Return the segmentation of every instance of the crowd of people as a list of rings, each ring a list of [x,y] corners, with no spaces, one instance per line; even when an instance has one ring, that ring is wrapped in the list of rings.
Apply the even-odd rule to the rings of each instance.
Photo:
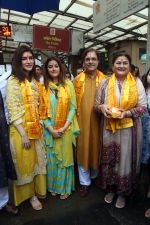
[[[86,49],[83,54],[82,58],[84,67],[75,78],[73,82],[67,77],[65,68],[60,59],[54,56],[49,57],[42,68],[35,66],[34,54],[30,48],[26,46],[20,46],[15,52],[12,61],[12,74],[7,78],[6,93],[6,103],[0,94],[0,208],[5,211],[14,215],[18,214],[18,206],[27,199],[34,210],[41,210],[43,206],[39,198],[46,198],[47,190],[54,197],[58,194],[61,200],[67,199],[75,189],[75,175],[74,164],[77,163],[79,179],[79,193],[81,197],[87,196],[89,192],[89,186],[96,180],[97,185],[106,192],[104,201],[109,204],[115,201],[115,208],[124,208],[126,204],[126,199],[134,194],[138,186],[141,163],[146,164],[150,169],[150,151],[149,147],[150,139],[149,135],[150,121],[150,70],[143,77],[141,82],[139,74],[133,72],[133,67],[130,56],[125,53],[115,53],[112,62],[111,74],[107,76],[98,70],[99,60],[99,55],[97,51],[93,49]],[[9,204],[8,179],[12,179],[14,205]],[[145,213],[145,217],[150,217],[150,208]],[[8,112],[8,126],[6,121],[5,113]],[[147,194],[150,198],[150,185]],[[6,108],[4,113],[4,107],[5,102]]]

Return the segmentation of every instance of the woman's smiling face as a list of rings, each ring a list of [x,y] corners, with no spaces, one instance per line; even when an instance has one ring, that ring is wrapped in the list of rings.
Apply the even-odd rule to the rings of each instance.
[[[31,52],[24,52],[22,56],[22,67],[24,71],[29,72],[33,69],[34,63],[34,58]]]
[[[57,62],[58,61],[52,60],[50,61],[49,61],[47,69],[50,77],[52,78],[50,79],[58,78],[60,73],[60,68]]]
[[[129,73],[130,69],[130,63],[127,57],[125,56],[119,56],[115,61],[112,68],[113,68],[113,72],[119,77],[119,76],[123,77],[127,75]]]

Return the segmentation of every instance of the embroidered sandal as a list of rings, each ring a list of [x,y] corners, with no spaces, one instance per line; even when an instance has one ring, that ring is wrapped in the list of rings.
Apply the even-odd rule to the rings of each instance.
[[[109,204],[112,203],[115,196],[115,193],[107,193],[104,198],[104,201]]]
[[[126,199],[122,196],[119,195],[116,202],[115,207],[120,209],[125,207],[126,203]]]
[[[51,196],[55,197],[57,194],[58,193],[52,192],[51,191]]]
[[[36,196],[33,196],[30,200],[31,205],[34,210],[41,210],[42,208],[42,204],[41,203]]]
[[[66,200],[70,195],[68,194],[63,194],[65,195],[60,195],[60,199],[62,200]]]

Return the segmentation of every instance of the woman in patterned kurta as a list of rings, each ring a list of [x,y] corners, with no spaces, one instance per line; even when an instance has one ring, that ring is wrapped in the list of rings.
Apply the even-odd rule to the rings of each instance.
[[[117,196],[117,200],[115,206],[122,209],[125,205],[125,197],[131,195],[137,186],[138,177],[140,169],[140,160],[142,144],[142,129],[140,116],[142,116],[146,111],[146,97],[144,88],[139,78],[134,78],[130,72],[131,58],[126,54],[121,54],[121,53],[114,56],[113,63],[113,69],[114,73],[111,77],[107,79],[99,86],[95,104],[95,110],[103,114],[102,129],[103,140],[102,141],[103,146],[102,147],[99,182],[102,188],[108,192],[105,196],[104,201],[111,204],[116,194]]]
[[[65,74],[63,70],[63,67],[59,59],[55,57],[51,57],[46,61],[45,65],[46,75],[45,79],[45,83],[47,90],[47,95],[49,106],[50,118],[44,120],[45,129],[44,133],[46,146],[47,150],[47,178],[48,190],[51,194],[53,196],[60,193],[60,199],[66,199],[71,193],[74,189],[74,164],[72,143],[76,144],[75,143],[75,138],[78,134],[79,130],[75,115],[76,111],[76,105],[75,94],[72,82],[65,79]]]
[[[8,78],[6,99],[9,116],[10,124],[9,126],[10,130],[10,145],[13,158],[17,174],[17,179],[14,183],[13,188],[15,205],[17,206],[25,200],[30,199],[31,206],[36,210],[42,209],[42,205],[37,197],[46,197],[46,162],[45,153],[44,142],[42,138],[42,132],[40,124],[38,109],[39,105],[39,93],[40,85],[34,78],[34,57],[32,52],[30,48],[26,46],[20,46],[16,51],[12,63],[12,75]]]

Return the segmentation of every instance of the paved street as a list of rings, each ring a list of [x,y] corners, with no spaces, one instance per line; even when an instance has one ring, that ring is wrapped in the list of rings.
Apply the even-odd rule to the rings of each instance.
[[[127,202],[127,206],[123,209],[116,209],[113,204],[105,204],[103,200],[104,192],[92,185],[88,197],[84,198],[80,198],[77,192],[74,192],[70,198],[66,200],[60,200],[58,196],[53,198],[49,193],[46,200],[42,200],[44,208],[42,211],[36,211],[31,208],[28,202],[23,203],[20,207],[21,214],[16,217],[11,217],[4,213],[0,211],[0,225],[60,225],[58,224],[65,225],[146,225],[150,224],[150,220],[146,219],[144,216],[144,212],[147,207],[150,206],[150,202],[139,196]]]

